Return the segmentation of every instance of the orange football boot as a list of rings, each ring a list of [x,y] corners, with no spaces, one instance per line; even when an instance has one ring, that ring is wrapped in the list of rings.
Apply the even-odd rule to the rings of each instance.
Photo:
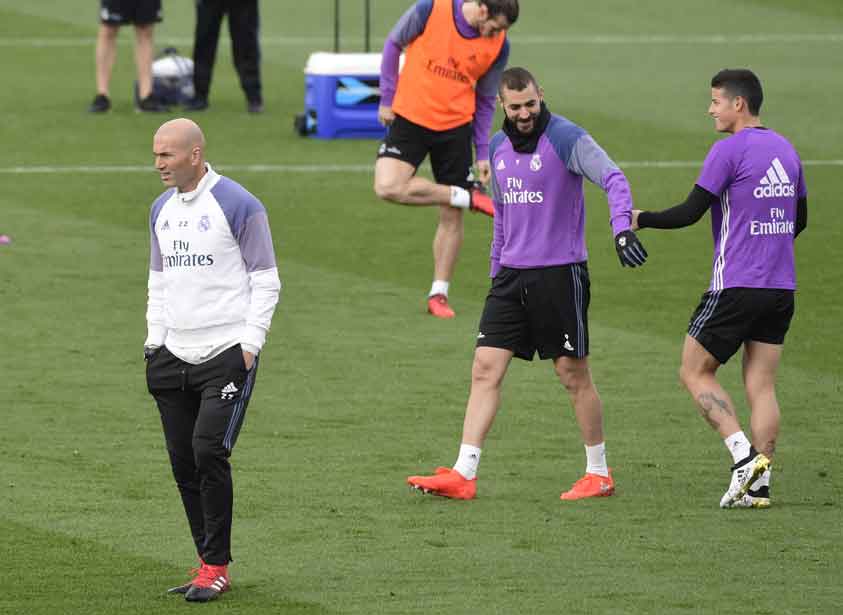
[[[583,477],[576,481],[570,490],[562,493],[559,499],[566,500],[576,500],[591,497],[612,496],[614,492],[614,483],[610,472],[609,476],[605,477],[597,474],[586,473]]]
[[[473,499],[476,494],[476,479],[467,480],[458,472],[453,469],[438,467],[434,476],[411,476],[407,478],[407,483],[412,487],[423,492],[454,499]]]
[[[436,294],[429,297],[427,302],[428,312],[437,318],[446,319],[455,318],[455,313],[448,303],[447,295],[441,294]]]

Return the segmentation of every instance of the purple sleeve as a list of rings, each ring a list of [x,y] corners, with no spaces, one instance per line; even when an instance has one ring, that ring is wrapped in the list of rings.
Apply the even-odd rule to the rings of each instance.
[[[384,45],[381,62],[379,86],[381,98],[380,104],[386,106],[392,105],[397,86],[397,81],[401,50],[401,46],[388,35]]]
[[[253,214],[247,219],[238,241],[243,259],[246,265],[246,272],[250,272],[272,269],[277,267],[267,213],[263,210]]]
[[[699,177],[695,183],[712,194],[719,198],[725,189],[733,181],[734,167],[731,157],[728,153],[724,144],[728,142],[728,139],[717,142],[713,145],[705,159]]]
[[[493,219],[493,237],[491,245],[490,260],[490,277],[495,278],[501,268],[500,261],[501,254],[504,241],[503,233],[505,209],[502,205],[500,195],[500,190],[497,181],[495,170],[493,169],[490,183],[492,191],[492,197],[495,211],[495,215]],[[490,147],[490,159],[494,156],[494,152],[503,140],[505,135],[501,132],[498,132],[493,136]]]
[[[627,179],[620,169],[615,168],[607,171],[600,184],[601,188],[606,192],[610,211],[610,222],[614,236],[631,228],[631,212],[633,205],[631,190]]]
[[[247,272],[260,271],[277,267],[266,211],[258,199],[236,182],[226,177],[222,177],[211,191],[221,208],[229,224],[230,229],[240,248]]]
[[[497,58],[491,67],[478,81],[476,85],[476,104],[473,128],[473,135],[475,144],[477,160],[489,160],[488,147],[490,130],[494,116],[497,92],[501,77],[507,63],[509,54],[509,42],[507,38],[504,42]]]
[[[172,195],[173,190],[171,189],[160,195],[152,205],[150,215],[150,262],[149,267],[151,271],[163,272],[163,262],[159,242],[155,228],[159,214],[164,205]]]
[[[576,140],[571,150],[567,163],[567,168],[573,172],[583,176],[606,192],[610,213],[610,222],[614,235],[629,229],[631,225],[631,212],[633,205],[631,190],[627,179],[623,173],[591,136],[584,132]]]
[[[473,136],[475,144],[476,154],[476,160],[489,160],[489,136],[495,110],[495,96],[477,96],[476,107],[473,125]]]

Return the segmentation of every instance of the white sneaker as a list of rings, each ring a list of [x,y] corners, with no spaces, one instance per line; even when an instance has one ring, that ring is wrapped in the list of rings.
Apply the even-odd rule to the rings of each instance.
[[[721,499],[720,504],[720,508],[731,508],[746,495],[750,485],[764,472],[769,468],[771,461],[764,454],[758,453],[752,448],[749,456],[740,462],[732,466],[732,473],[731,482],[729,487]]]

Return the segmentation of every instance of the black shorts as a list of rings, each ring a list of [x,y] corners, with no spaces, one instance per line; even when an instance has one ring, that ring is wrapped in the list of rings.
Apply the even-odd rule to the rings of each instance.
[[[516,357],[530,361],[537,350],[541,359],[555,359],[562,356],[581,358],[587,356],[589,351],[587,312],[590,300],[590,283],[586,262],[533,269],[511,269],[504,266],[494,279],[486,300],[479,327],[477,347],[493,347],[511,350]]]
[[[100,0],[100,17],[101,23],[109,25],[122,25],[126,24],[147,25],[162,21],[162,11],[161,0]]]
[[[466,189],[471,188],[474,179],[471,168],[473,163],[472,146],[472,124],[468,123],[446,131],[435,131],[416,124],[397,114],[378,150],[377,158],[387,157],[399,159],[410,164],[417,169],[429,153],[435,182],[440,184],[461,186]]]
[[[756,341],[769,344],[782,345],[794,312],[794,291],[781,289],[728,288],[720,291],[709,291],[704,294],[689,323],[688,334],[695,339],[722,364],[726,363],[746,341]]]

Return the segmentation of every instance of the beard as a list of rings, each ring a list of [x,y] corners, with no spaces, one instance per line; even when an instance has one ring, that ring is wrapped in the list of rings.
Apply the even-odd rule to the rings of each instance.
[[[530,134],[537,128],[540,112],[529,114],[529,117],[525,119],[518,119],[514,122],[518,131],[523,134]]]

